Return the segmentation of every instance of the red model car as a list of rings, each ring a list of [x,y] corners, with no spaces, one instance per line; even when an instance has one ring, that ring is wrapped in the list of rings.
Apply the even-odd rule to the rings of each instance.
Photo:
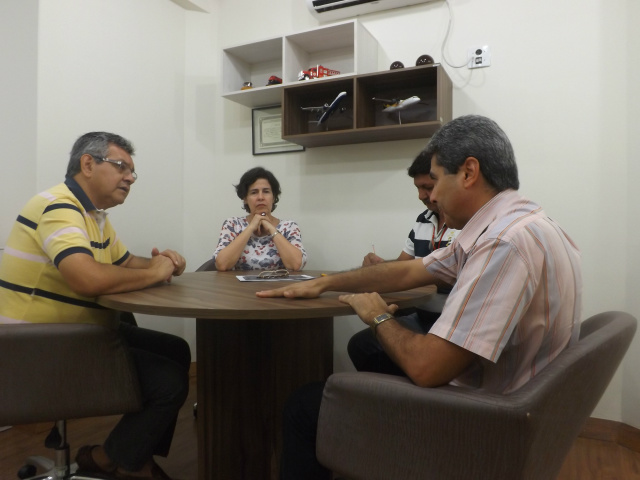
[[[322,66],[323,65],[319,65],[315,67],[312,67],[308,70],[304,70],[300,72],[298,76],[298,80],[306,80],[314,78],[318,78],[335,75],[339,75],[341,73],[336,70],[332,70]]]
[[[271,76],[270,76],[266,85],[268,86],[271,85],[282,84],[282,80],[281,78],[274,75],[273,75]]]

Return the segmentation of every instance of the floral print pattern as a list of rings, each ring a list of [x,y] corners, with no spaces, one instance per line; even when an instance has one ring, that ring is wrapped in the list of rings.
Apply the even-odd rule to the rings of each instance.
[[[260,237],[252,234],[233,270],[250,270],[281,269],[285,268],[274,242],[272,235],[268,235]],[[249,226],[249,222],[243,217],[230,217],[224,221],[220,234],[218,244],[213,255],[214,260],[221,250],[227,246],[241,233]],[[300,228],[294,220],[281,221],[276,228],[288,241],[302,252],[302,263],[301,270],[306,265],[307,255],[302,243]]]

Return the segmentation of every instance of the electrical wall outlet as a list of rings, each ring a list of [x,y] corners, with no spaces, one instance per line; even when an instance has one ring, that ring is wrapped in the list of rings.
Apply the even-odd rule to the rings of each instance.
[[[491,65],[491,55],[490,50],[488,45],[468,49],[468,65],[467,65],[469,69],[487,67]]]

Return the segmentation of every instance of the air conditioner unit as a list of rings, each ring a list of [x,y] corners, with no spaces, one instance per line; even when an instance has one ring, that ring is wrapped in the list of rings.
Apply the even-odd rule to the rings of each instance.
[[[308,7],[313,15],[322,21],[331,21],[395,8],[431,2],[436,0],[306,0]]]

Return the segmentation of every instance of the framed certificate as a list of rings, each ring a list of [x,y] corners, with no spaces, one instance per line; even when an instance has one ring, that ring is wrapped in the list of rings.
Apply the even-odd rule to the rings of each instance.
[[[282,139],[282,118],[281,107],[280,105],[252,109],[252,139],[253,155],[271,154],[298,151],[304,151],[305,147]]]

